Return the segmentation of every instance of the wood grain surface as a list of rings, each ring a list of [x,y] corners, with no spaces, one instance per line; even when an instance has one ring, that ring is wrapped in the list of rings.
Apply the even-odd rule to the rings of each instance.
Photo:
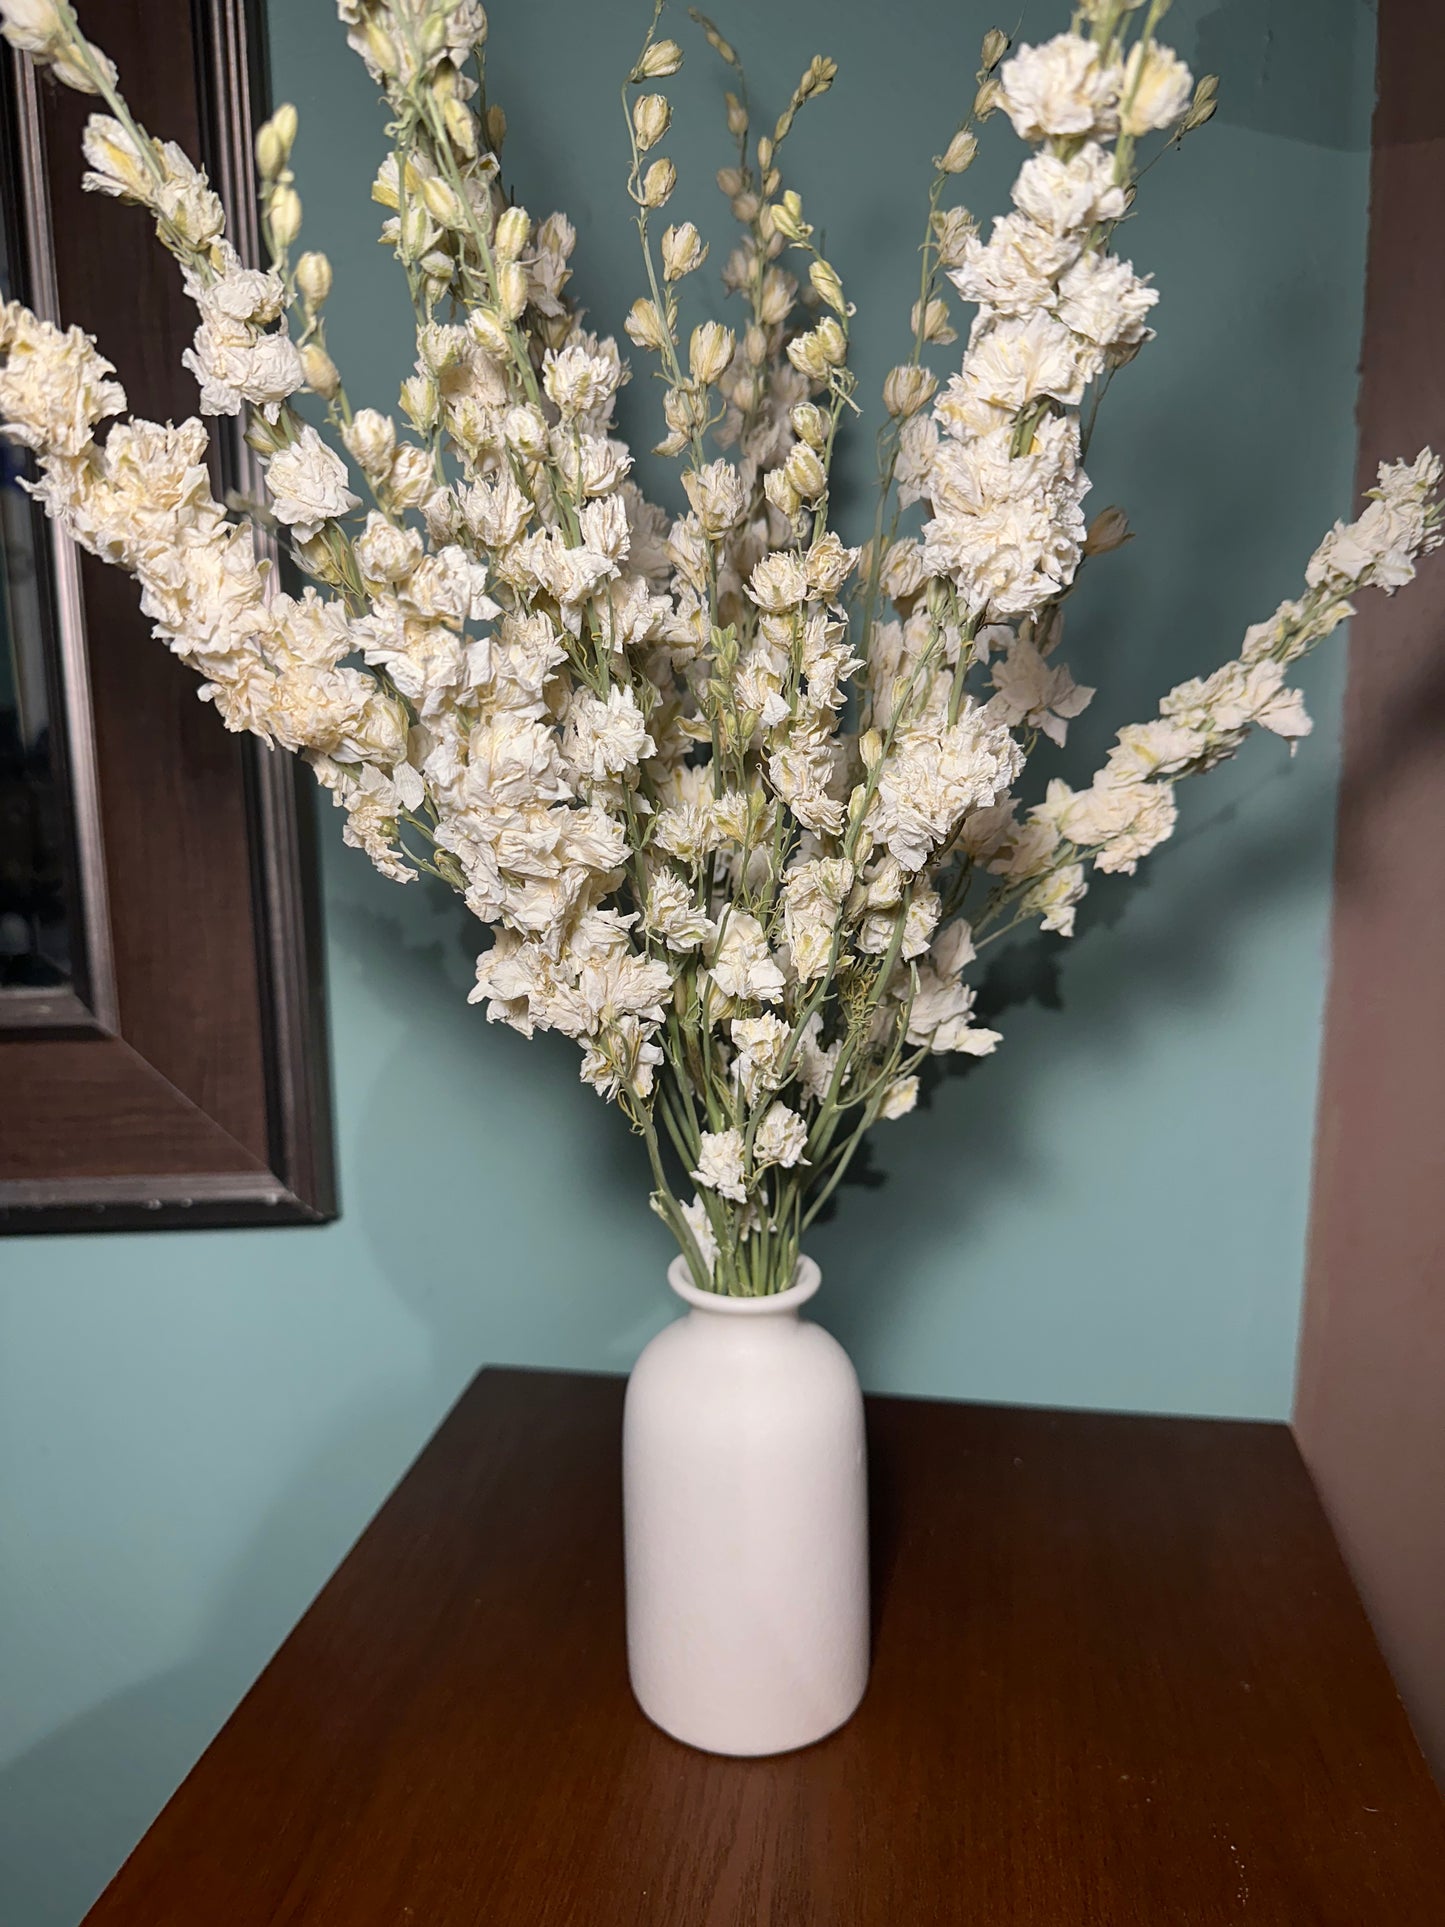
[[[879,1927],[1179,1927],[1240,1921],[1280,1927],[1438,1927],[1445,1914],[1445,1817],[1292,1441],[1284,1427],[1072,1414],[873,1398],[868,1416],[876,1496],[877,1638],[872,1686],[852,1725],[811,1749],[772,1761],[736,1762],[693,1753],[650,1728],[629,1698],[624,1662],[618,1478],[621,1381],[506,1370],[476,1380],[89,1917],[89,1927]]]

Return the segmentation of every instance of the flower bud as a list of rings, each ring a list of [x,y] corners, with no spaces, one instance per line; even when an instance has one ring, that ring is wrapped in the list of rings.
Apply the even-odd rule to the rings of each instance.
[[[942,298],[934,297],[928,301],[926,309],[920,312],[920,304],[915,302],[910,315],[910,327],[925,342],[947,345],[957,339],[956,332],[950,324],[947,306]]]
[[[748,117],[746,108],[735,94],[728,92],[725,97],[727,127],[730,134],[736,139],[740,139],[746,134],[748,126]]]
[[[988,118],[997,108],[1001,91],[998,82],[991,78],[981,83],[975,95],[972,111],[974,118],[981,121]]]
[[[817,325],[814,332],[824,359],[833,366],[842,365],[847,358],[847,337],[838,322],[829,316],[825,316]]]
[[[846,316],[847,310],[840,279],[830,263],[820,258],[815,258],[810,265],[809,276],[812,287],[821,300],[839,316]]]
[[[667,389],[663,399],[663,413],[670,432],[665,444],[659,446],[654,452],[673,454],[679,452],[704,426],[706,415],[705,392],[691,384]]]
[[[671,337],[655,305],[650,299],[639,298],[633,305],[624,323],[625,332],[635,345],[659,352]]]
[[[515,321],[521,316],[527,304],[529,293],[528,275],[518,262],[511,261],[500,264],[496,274],[496,293],[499,306],[508,318]]]
[[[311,342],[301,349],[300,354],[307,385],[312,391],[328,401],[334,398],[340,389],[340,375],[335,363],[323,347],[318,342]]]
[[[819,455],[804,442],[794,444],[784,465],[784,474],[803,502],[815,503],[827,489],[827,475]]]
[[[794,432],[801,440],[813,449],[820,449],[825,446],[828,432],[828,421],[822,410],[813,402],[794,405],[790,412],[790,422]]]
[[[447,22],[440,12],[430,14],[423,20],[420,36],[420,50],[426,61],[434,60],[443,50],[446,44]]]
[[[784,322],[791,312],[793,305],[793,292],[790,278],[777,269],[769,269],[764,273],[759,311],[760,318],[765,325],[772,326]]]
[[[773,229],[787,240],[794,243],[799,242],[811,235],[813,229],[804,222],[801,197],[796,191],[790,189],[785,192],[778,203],[774,204],[770,211]]]
[[[298,116],[295,106],[287,103],[279,107],[270,119],[263,124],[256,136],[256,158],[259,171],[264,181],[274,181],[287,165],[298,129]]]
[[[875,726],[866,731],[859,737],[858,746],[860,757],[865,768],[870,770],[877,766],[883,754],[883,741],[881,733]]]
[[[245,444],[263,456],[270,456],[287,445],[287,433],[279,425],[268,423],[263,415],[252,412],[244,434]]]
[[[707,322],[694,329],[689,343],[689,366],[693,380],[708,387],[717,382],[728,367],[734,351],[734,336],[730,330],[716,322]]]
[[[1089,525],[1083,546],[1084,556],[1097,556],[1116,550],[1132,539],[1133,532],[1129,527],[1125,512],[1116,506],[1109,506],[1102,510]]]
[[[505,360],[511,352],[511,341],[504,317],[494,309],[483,308],[470,311],[466,323],[468,330],[484,352],[496,360]]]
[[[0,32],[17,50],[47,58],[55,51],[54,43],[64,40],[66,30],[55,0],[5,0],[0,6]]]
[[[1184,132],[1193,131],[1207,123],[1217,111],[1218,76],[1205,74],[1197,83],[1191,103],[1184,116],[1183,127]]]
[[[394,41],[374,19],[367,23],[362,30],[362,54],[368,65],[384,76],[391,77],[397,75],[400,69],[400,63]]]
[[[905,419],[917,413],[931,398],[936,389],[936,380],[929,371],[915,364],[905,364],[894,368],[885,379],[883,391],[885,406],[890,416],[896,419]]]
[[[744,415],[751,413],[758,405],[765,389],[760,375],[749,372],[735,377],[731,384],[729,399],[734,407]]]
[[[531,220],[524,208],[512,206],[504,210],[497,220],[493,243],[496,256],[503,260],[515,260],[520,257],[531,236]]]
[[[312,250],[302,254],[296,264],[295,279],[307,307],[312,310],[318,309],[326,302],[332,287],[332,270],[328,258],[324,253]]]
[[[419,506],[431,493],[435,485],[433,462],[429,451],[412,444],[404,444],[396,449],[386,477],[386,487],[395,505],[402,508]]]
[[[743,341],[743,350],[744,358],[751,367],[758,368],[766,362],[768,355],[768,339],[765,330],[754,323],[749,326],[745,333]]]
[[[500,153],[506,137],[507,129],[507,121],[505,113],[499,104],[493,103],[486,108],[484,129],[488,145],[492,152]]]
[[[654,93],[640,96],[633,107],[633,128],[639,151],[646,152],[657,144],[666,133],[671,119],[671,108],[665,96]]]
[[[668,77],[678,71],[683,63],[683,53],[678,43],[668,38],[653,43],[646,49],[631,77],[635,81]]]
[[[676,169],[669,160],[660,159],[649,167],[642,181],[642,204],[649,209],[658,209],[665,205],[676,185]]]
[[[530,461],[540,459],[547,451],[547,430],[545,421],[539,409],[533,405],[527,404],[510,409],[503,420],[503,436],[507,444]]]
[[[404,259],[417,260],[428,251],[438,236],[429,212],[421,201],[412,201],[407,203],[400,220],[401,250]]]
[[[937,163],[939,170],[950,175],[962,173],[970,167],[976,157],[978,146],[977,136],[970,130],[964,127],[955,134]]]
[[[277,250],[284,251],[296,240],[302,226],[302,205],[299,195],[290,186],[279,186],[271,196],[267,210],[272,241]]]
[[[420,433],[428,434],[438,421],[440,401],[436,382],[426,375],[413,375],[403,382],[400,391],[400,407]]]
[[[468,159],[476,154],[476,128],[473,115],[464,102],[453,95],[442,101],[441,111],[448,136],[454,146]]]
[[[716,539],[737,523],[747,504],[747,496],[739,471],[730,462],[718,461],[684,475],[683,482],[688,498],[705,534]]]
[[[342,431],[342,438],[349,452],[367,475],[385,474],[391,462],[396,442],[396,432],[393,422],[374,408],[362,408]]]
[[[795,368],[815,382],[826,381],[830,366],[820,346],[816,331],[810,331],[799,336],[789,343],[786,351],[789,360]]]
[[[801,512],[802,501],[783,467],[780,467],[768,471],[764,477],[763,486],[766,499],[790,522]]]
[[[984,39],[981,52],[981,65],[984,72],[992,72],[1003,58],[1010,45],[1009,36],[1001,29],[994,27],[989,30]]]
[[[445,228],[456,228],[464,225],[465,215],[461,200],[449,183],[434,175],[427,175],[421,183],[421,199],[433,219]]]
[[[667,227],[662,237],[661,248],[665,281],[674,282],[699,268],[708,252],[692,222],[688,221],[679,225]]]

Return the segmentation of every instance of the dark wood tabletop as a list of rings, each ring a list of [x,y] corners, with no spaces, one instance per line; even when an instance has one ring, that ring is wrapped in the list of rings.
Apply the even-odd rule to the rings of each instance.
[[[89,1916],[90,1927],[965,1927],[1440,1927],[1445,1920],[1445,1815],[1288,1430],[1280,1426],[1007,1409],[877,1397],[868,1402],[876,1518],[876,1657],[869,1693],[851,1725],[813,1748],[769,1761],[729,1761],[691,1752],[650,1727],[629,1697],[624,1658],[618,1481],[621,1380],[490,1370],[477,1378]]]

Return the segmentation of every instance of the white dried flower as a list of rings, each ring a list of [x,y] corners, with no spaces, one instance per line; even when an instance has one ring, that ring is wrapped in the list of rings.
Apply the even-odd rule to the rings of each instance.
[[[276,518],[292,527],[298,540],[304,541],[315,535],[324,523],[360,506],[359,498],[347,487],[345,463],[321,438],[315,429],[306,424],[291,444],[278,451],[267,464],[267,484]]]
[[[1064,33],[1039,46],[1024,46],[1000,69],[998,101],[1020,137],[1028,141],[1106,134],[1115,130],[1122,75],[1120,68],[1102,62],[1095,44],[1077,35]]]
[[[669,227],[664,232],[660,243],[665,279],[673,283],[698,269],[707,257],[708,247],[702,242],[695,224],[689,221]]]
[[[741,1203],[746,1200],[747,1192],[744,1181],[744,1144],[741,1132],[734,1127],[720,1132],[704,1132],[700,1134],[699,1165],[688,1174],[698,1185],[716,1192],[722,1197]]]
[[[684,487],[704,534],[715,538],[724,534],[738,522],[747,505],[747,491],[739,470],[727,460],[718,460],[697,471],[687,471],[683,477]]]
[[[716,935],[716,925],[697,905],[695,893],[682,876],[669,869],[656,871],[651,881],[642,920],[642,930],[662,941],[670,951],[684,953],[711,943]]]
[[[784,1076],[784,1061],[792,1033],[788,1023],[769,1012],[755,1018],[740,1018],[732,1020],[730,1034],[736,1050],[733,1068],[745,1098],[750,1105],[762,1093],[778,1088]]]
[[[708,952],[711,978],[722,996],[739,1000],[776,1003],[781,1002],[785,985],[783,974],[771,957],[764,931],[756,918],[748,912],[732,909],[721,926],[719,936]]]
[[[753,1142],[754,1161],[759,1168],[769,1165],[791,1168],[803,1162],[808,1136],[807,1126],[799,1115],[779,1100],[771,1105],[758,1127]]]
[[[884,1120],[897,1120],[916,1109],[921,1081],[915,1073],[895,1078],[886,1088],[878,1105],[878,1116]]]
[[[1139,41],[1132,48],[1126,62],[1120,89],[1119,126],[1123,134],[1136,137],[1171,126],[1181,119],[1190,104],[1194,83],[1189,68],[1169,49],[1158,44]]]
[[[1066,161],[1044,151],[1024,163],[1011,192],[1015,205],[1037,225],[1060,235],[1088,230],[1095,225],[1120,220],[1128,208],[1126,190],[1115,181],[1112,153],[1092,140]]]

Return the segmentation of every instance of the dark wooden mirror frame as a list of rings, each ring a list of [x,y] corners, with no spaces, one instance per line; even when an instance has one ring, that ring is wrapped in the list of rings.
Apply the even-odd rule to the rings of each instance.
[[[288,757],[224,732],[191,673],[150,636],[132,580],[56,540],[53,560],[84,950],[76,991],[0,1004],[0,1231],[321,1222],[335,1214],[317,900],[307,775]],[[23,158],[26,273],[37,311],[94,333],[117,368],[135,412],[162,421],[195,413],[195,387],[179,361],[195,324],[174,264],[157,245],[145,212],[81,193],[80,131],[95,102],[53,85],[16,58],[12,75]],[[204,157],[244,257],[259,258],[251,165],[253,117],[265,91],[263,16],[255,0],[88,0],[86,26],[119,63],[132,107],[151,130]],[[247,486],[251,458],[234,423],[214,423],[220,487]]]

